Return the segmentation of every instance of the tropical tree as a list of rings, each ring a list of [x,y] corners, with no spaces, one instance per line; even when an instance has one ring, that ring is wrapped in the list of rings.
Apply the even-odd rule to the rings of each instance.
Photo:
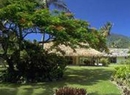
[[[107,22],[104,26],[100,28],[100,30],[102,33],[102,35],[106,37],[110,35],[110,32],[112,27],[112,23],[111,22]]]
[[[89,26],[88,22],[80,20],[73,18],[69,15],[64,12],[52,11],[47,10],[49,9],[40,8],[39,3],[35,2],[32,0],[7,0],[3,7],[0,8],[0,41],[2,48],[1,57],[7,62],[8,68],[4,77],[5,80],[11,82],[17,82],[22,80],[33,81],[45,81],[53,79],[53,78],[58,79],[62,77],[65,66],[63,63],[66,61],[62,61],[62,57],[55,54],[48,54],[48,52],[41,48],[37,42],[38,41],[31,42],[26,40],[25,37],[33,33],[41,33],[41,34],[45,33],[49,35],[50,36],[41,43],[46,43],[51,41],[55,42],[53,47],[57,47],[59,44],[63,44],[67,46],[69,46],[73,48],[81,42],[90,44],[90,46],[96,48],[100,49],[99,45],[102,40],[102,45],[106,46],[104,39],[106,38],[101,39],[103,35],[99,35],[98,31],[90,29]]]
[[[58,79],[62,77],[65,65],[63,63],[66,61],[61,61],[62,58],[54,54],[48,54],[47,51],[43,50],[36,41],[32,42],[27,41],[25,38],[28,35],[34,33],[46,33],[50,35],[51,36],[42,43],[45,43],[50,41],[54,41],[54,46],[58,46],[60,44],[64,44],[72,47],[76,44],[80,43],[81,42],[87,42],[86,39],[88,35],[87,33],[88,31],[88,23],[84,21],[71,18],[64,12],[56,12],[58,11],[51,12],[47,9],[38,8],[38,4],[37,3],[32,1],[33,0],[9,0],[0,10],[0,42],[2,47],[1,52],[2,58],[7,62],[8,68],[4,77],[5,80],[11,82],[17,82],[22,80],[33,81],[41,81],[50,80],[54,78]]]
[[[106,43],[107,41],[106,40],[106,36],[104,36],[104,33],[103,35],[104,31],[98,30],[94,28],[89,28],[89,34],[88,32],[89,35],[87,40],[90,46],[91,47],[97,50],[102,52],[105,51],[107,52],[108,50]],[[105,32],[105,33],[106,33],[107,32]]]
[[[70,12],[70,11],[67,7],[67,5],[62,1],[64,0],[36,0],[34,1],[38,2],[39,5],[43,8],[48,8],[48,10],[50,6],[53,5],[57,8],[60,9],[62,9],[62,11],[65,10],[63,11]]]

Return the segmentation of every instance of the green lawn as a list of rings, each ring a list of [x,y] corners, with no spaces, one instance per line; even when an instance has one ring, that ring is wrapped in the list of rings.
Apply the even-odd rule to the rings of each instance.
[[[106,67],[86,67],[80,66],[82,67],[76,66],[67,66],[65,74],[64,79],[57,82],[52,82],[46,83],[48,82],[43,83],[31,84],[26,84],[21,85],[17,84],[3,84],[5,83],[0,84],[0,95],[53,95],[54,92],[56,88],[62,87],[64,86],[68,86],[81,88],[85,88],[87,90],[88,94],[89,95],[121,95],[120,92],[120,91],[115,85],[110,82],[110,77],[113,71],[114,66]]]

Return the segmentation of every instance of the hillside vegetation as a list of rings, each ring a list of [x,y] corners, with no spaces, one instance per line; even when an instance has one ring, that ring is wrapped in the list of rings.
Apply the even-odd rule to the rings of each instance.
[[[117,34],[113,34],[113,32],[107,39],[107,44],[109,48],[129,48],[130,46],[130,38],[126,36]]]

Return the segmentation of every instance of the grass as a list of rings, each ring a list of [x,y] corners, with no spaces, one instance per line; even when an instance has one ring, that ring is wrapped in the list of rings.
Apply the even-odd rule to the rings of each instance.
[[[53,94],[55,90],[56,89],[60,87],[67,86],[75,87],[80,88],[85,88],[87,90],[88,94],[89,95],[121,95],[120,92],[120,91],[115,85],[110,82],[110,77],[113,72],[115,66],[105,67],[86,67],[80,66],[82,67],[76,66],[68,66],[66,69],[65,75],[63,80],[52,82],[37,83],[33,84],[13,84],[1,83],[0,86],[0,95],[53,95]]]

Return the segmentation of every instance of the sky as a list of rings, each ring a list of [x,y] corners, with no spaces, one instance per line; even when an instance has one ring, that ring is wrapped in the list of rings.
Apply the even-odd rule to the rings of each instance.
[[[88,21],[90,23],[91,27],[94,27],[98,29],[102,26],[107,22],[108,22],[108,21],[112,23],[113,25],[111,32],[125,35],[130,37],[130,0],[64,0],[68,7],[74,15],[76,18]]]
[[[108,21],[112,23],[113,25],[111,32],[119,34],[122,34],[130,37],[130,0],[64,0],[64,1],[73,14],[74,14],[75,18],[81,19],[89,22],[92,28],[93,27],[94,27],[98,29],[104,25]],[[35,35],[29,35],[28,37],[29,39],[34,38],[37,36],[38,40],[41,40],[41,35],[37,35],[33,34]]]

